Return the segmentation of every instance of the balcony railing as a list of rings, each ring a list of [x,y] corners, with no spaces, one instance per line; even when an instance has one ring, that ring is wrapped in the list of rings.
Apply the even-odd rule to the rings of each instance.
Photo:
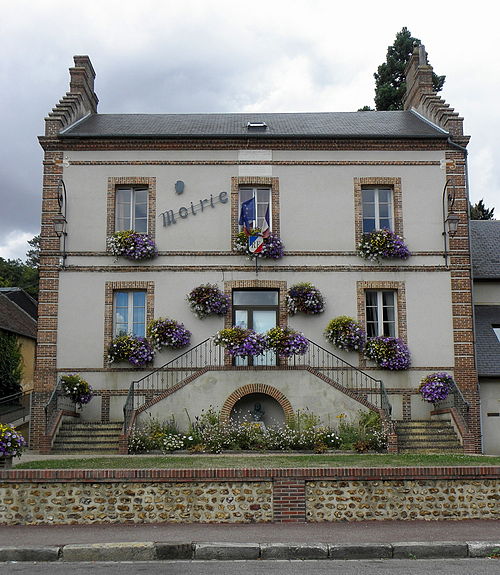
[[[271,356],[267,366],[265,361],[258,361],[256,366],[228,366],[224,349],[214,344],[212,338],[209,338],[154,371],[131,383],[124,409],[124,433],[128,433],[136,411],[150,401],[178,385],[187,383],[202,371],[223,369],[243,370],[280,369],[281,365],[274,365]],[[306,354],[282,360],[288,369],[307,369],[322,379],[355,394],[370,403],[373,407],[382,411],[385,418],[390,420],[392,409],[386,390],[382,381],[374,378],[310,340],[310,345]]]

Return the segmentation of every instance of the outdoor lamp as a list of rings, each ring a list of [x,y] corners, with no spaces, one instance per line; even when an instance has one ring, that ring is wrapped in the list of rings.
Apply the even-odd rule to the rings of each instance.
[[[53,220],[54,231],[59,238],[66,234],[66,224],[67,222],[64,216],[60,213],[55,216]]]
[[[459,220],[459,216],[452,212],[450,213],[449,213],[447,218],[446,221],[448,225],[448,234],[450,237],[454,237],[458,229]]]

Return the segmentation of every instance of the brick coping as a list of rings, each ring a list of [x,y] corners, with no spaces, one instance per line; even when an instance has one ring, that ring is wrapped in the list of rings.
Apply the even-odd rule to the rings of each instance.
[[[296,479],[304,481],[328,480],[337,481],[385,481],[432,480],[491,479],[500,480],[500,466],[445,466],[441,467],[408,467],[394,468],[390,467],[370,468],[273,468],[269,469],[249,468],[170,469],[25,469],[0,470],[0,481],[5,483],[26,482],[108,482],[150,482],[235,481],[278,481],[284,479]]]

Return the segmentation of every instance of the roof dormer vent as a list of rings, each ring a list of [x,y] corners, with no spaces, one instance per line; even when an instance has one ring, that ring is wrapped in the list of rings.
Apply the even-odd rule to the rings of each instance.
[[[247,130],[252,131],[265,131],[267,128],[267,124],[264,122],[247,122]]]

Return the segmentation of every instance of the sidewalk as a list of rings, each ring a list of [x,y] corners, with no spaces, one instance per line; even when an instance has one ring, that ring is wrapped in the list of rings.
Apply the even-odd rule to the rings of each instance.
[[[451,521],[369,521],[346,523],[271,524],[126,524],[17,526],[0,526],[0,561],[76,561],[99,560],[106,561],[179,559],[183,560],[198,559],[234,560],[239,559],[330,559],[488,557],[500,550],[500,522],[492,520],[475,520]]]

